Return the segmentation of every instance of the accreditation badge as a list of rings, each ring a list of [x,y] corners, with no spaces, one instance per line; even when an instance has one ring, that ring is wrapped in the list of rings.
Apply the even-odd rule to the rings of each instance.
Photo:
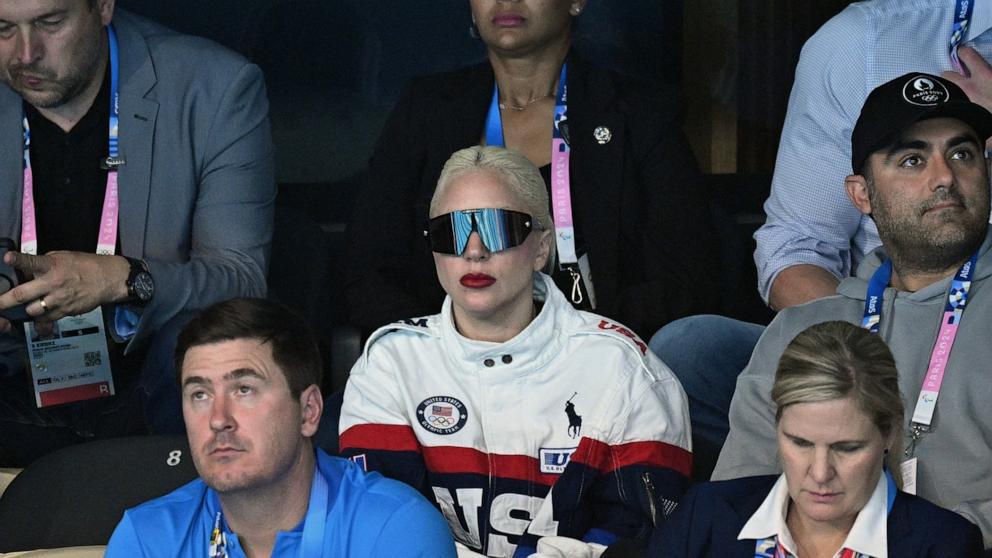
[[[101,307],[97,308],[85,314],[65,317],[47,326],[37,326],[33,321],[24,324],[36,405],[41,408],[68,403],[111,396],[115,394],[103,316]]]

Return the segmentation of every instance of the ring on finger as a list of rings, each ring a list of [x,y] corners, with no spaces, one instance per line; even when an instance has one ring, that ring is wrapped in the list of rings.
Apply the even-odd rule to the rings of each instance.
[[[44,313],[48,311],[48,307],[47,303],[44,299],[43,297],[39,299],[39,303]]]

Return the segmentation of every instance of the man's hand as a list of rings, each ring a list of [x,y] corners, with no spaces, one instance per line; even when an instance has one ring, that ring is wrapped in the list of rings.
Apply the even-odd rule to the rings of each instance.
[[[3,259],[7,264],[21,271],[31,279],[0,296],[0,309],[5,309],[24,303],[29,315],[43,321],[54,321],[66,316],[83,314],[103,304],[124,301],[127,297],[126,281],[131,267],[125,258],[118,256],[99,255],[77,252],[58,251],[39,256],[7,251]],[[0,324],[1,331],[4,324]]]
[[[992,112],[992,67],[975,49],[966,46],[958,47],[958,55],[965,71],[965,75],[954,71],[946,71],[941,74],[943,78],[955,84],[962,89],[971,101],[982,106]]]

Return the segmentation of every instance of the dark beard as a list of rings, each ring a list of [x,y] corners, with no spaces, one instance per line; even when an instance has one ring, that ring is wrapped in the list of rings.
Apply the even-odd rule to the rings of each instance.
[[[963,223],[960,229],[942,233],[938,229],[922,227],[919,220],[912,222],[904,218],[893,218],[888,213],[888,206],[882,204],[872,195],[872,207],[877,209],[873,215],[886,251],[901,275],[941,273],[958,267],[978,250],[985,238],[988,226],[988,212],[981,212],[970,222]],[[926,212],[940,203],[952,200],[964,206],[964,199],[957,190],[944,190],[943,194],[937,194],[918,208],[916,216],[920,220]],[[982,203],[988,204],[987,197]]]

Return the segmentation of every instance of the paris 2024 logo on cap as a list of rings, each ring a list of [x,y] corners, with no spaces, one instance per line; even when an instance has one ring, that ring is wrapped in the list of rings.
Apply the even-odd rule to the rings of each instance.
[[[949,93],[947,89],[943,84],[928,77],[922,76],[917,76],[908,80],[903,88],[903,97],[910,103],[920,106],[935,106],[947,102],[949,98]]]

